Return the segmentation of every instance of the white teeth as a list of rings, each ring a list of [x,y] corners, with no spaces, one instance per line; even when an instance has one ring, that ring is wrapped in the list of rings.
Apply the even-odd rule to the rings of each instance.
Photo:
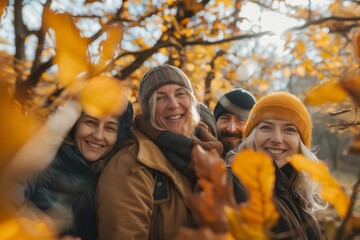
[[[89,142],[86,143],[91,147],[96,148],[100,148],[104,146],[101,145]]]
[[[274,149],[268,148],[267,147],[267,151],[273,154],[279,154],[285,152],[285,150]]]
[[[166,119],[171,120],[176,120],[180,119],[182,115],[176,115],[172,116],[166,117]]]

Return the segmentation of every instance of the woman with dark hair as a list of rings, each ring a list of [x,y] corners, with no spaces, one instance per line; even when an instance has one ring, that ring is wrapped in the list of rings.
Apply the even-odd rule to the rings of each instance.
[[[95,193],[99,175],[110,158],[116,153],[123,141],[129,137],[133,113],[132,105],[129,102],[125,111],[119,116],[113,116],[95,117],[85,113],[80,113],[81,108],[77,106],[76,110],[79,117],[67,136],[58,149],[54,159],[48,167],[25,185],[23,191],[23,200],[33,204],[42,211],[52,213],[53,220],[56,221],[56,216],[60,214],[61,221],[64,224],[60,230],[60,236],[69,235],[79,237],[84,240],[97,239],[98,235],[95,210]],[[66,121],[66,118],[59,118],[59,121]],[[67,219],[63,219],[66,212]]]

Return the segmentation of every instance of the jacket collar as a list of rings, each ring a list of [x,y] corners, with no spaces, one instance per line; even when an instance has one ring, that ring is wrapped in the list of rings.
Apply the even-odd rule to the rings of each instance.
[[[155,143],[143,134],[135,129],[133,129],[133,134],[138,143],[139,148],[137,154],[130,150],[141,163],[150,168],[160,172],[167,176],[173,183],[178,190],[181,196],[184,197],[186,192],[191,192],[191,188],[190,184],[183,174],[177,171],[166,158],[165,156]]]

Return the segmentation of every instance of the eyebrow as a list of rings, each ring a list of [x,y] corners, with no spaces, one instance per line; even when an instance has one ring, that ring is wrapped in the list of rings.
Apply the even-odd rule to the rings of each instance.
[[[176,92],[178,92],[182,90],[186,91],[183,87],[179,86],[175,91]],[[166,95],[168,93],[161,91],[157,91],[157,94],[162,94]]]
[[[87,114],[83,114],[82,118],[89,118],[93,120],[99,121],[100,120]],[[105,124],[112,124],[119,125],[119,122],[118,121],[114,121],[111,120]]]

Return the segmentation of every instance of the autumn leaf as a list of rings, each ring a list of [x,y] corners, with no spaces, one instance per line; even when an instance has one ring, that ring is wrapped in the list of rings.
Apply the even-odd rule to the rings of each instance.
[[[44,10],[44,22],[45,32],[48,28],[52,28],[54,30],[56,38],[56,52],[55,61],[58,66],[58,70],[59,82],[63,87],[67,87],[72,84],[79,75],[81,73],[88,71],[89,67],[88,59],[87,54],[87,48],[89,44],[89,40],[80,36],[80,31],[75,25],[73,20],[72,20],[71,16],[64,14],[56,14],[52,12],[47,6]]]
[[[340,185],[331,175],[327,167],[324,163],[320,162],[314,162],[308,159],[304,156],[300,154],[294,154],[290,159],[290,163],[299,171],[303,171],[309,174],[312,179],[317,182],[321,184],[322,188],[321,189],[321,193],[324,199],[334,206],[337,212],[341,217],[345,217],[349,208],[350,204],[350,198],[342,189]]]
[[[354,136],[347,150],[348,153],[353,154],[360,154],[360,135],[358,134]]]
[[[350,72],[344,76],[340,82],[341,85],[343,89],[345,89],[357,104],[358,105],[360,106],[360,72],[359,70],[355,70],[355,71]]]
[[[39,219],[33,220],[22,218],[18,218],[14,216],[9,216],[0,220],[0,240],[14,240],[12,239],[20,240],[32,240],[51,239],[55,239],[55,234],[48,227],[45,222]]]
[[[0,0],[0,17],[1,17],[4,11],[5,7],[8,3],[8,1],[6,0]]]
[[[95,67],[95,71],[97,72],[101,71],[105,67],[107,62],[113,58],[118,48],[118,44],[119,44],[122,38],[123,31],[122,26],[121,24],[113,24],[106,29],[107,39],[100,43],[100,55],[101,57],[99,62]]]
[[[256,152],[252,150],[246,150],[239,153],[234,159],[232,164],[232,168],[234,172],[239,178],[243,184],[247,189],[249,193],[249,198],[246,204],[240,205],[239,212],[229,209],[227,211],[232,227],[232,233],[237,236],[236,239],[245,233],[238,232],[238,229],[242,229],[247,234],[252,234],[250,238],[246,239],[268,239],[266,232],[278,221],[278,215],[273,200],[273,193],[275,181],[275,171],[272,159],[265,154],[260,152]],[[245,224],[246,226],[241,226]]]
[[[355,58],[357,61],[359,65],[360,63],[360,29],[358,28],[357,27],[355,31],[354,31],[352,40],[354,51]]]
[[[126,89],[119,81],[113,78],[103,76],[99,76],[91,79],[87,82],[84,88],[81,93],[79,100],[85,112],[93,116],[102,117],[107,115],[116,116],[120,115],[125,109],[127,102],[126,97],[124,93]]]
[[[342,101],[348,96],[347,92],[343,89],[341,85],[338,81],[332,81],[327,81],[322,84],[318,85],[311,89],[306,92],[304,103],[308,105],[320,105],[329,102],[338,102]]]
[[[12,136],[10,137],[4,137],[0,138],[0,172],[2,171],[4,166],[6,166],[8,162],[16,152],[27,140],[36,129],[36,120],[33,113],[29,110],[27,115],[25,116],[22,111],[19,104],[15,101],[7,90],[0,83],[0,113],[1,117],[0,122],[0,131],[3,136]]]

